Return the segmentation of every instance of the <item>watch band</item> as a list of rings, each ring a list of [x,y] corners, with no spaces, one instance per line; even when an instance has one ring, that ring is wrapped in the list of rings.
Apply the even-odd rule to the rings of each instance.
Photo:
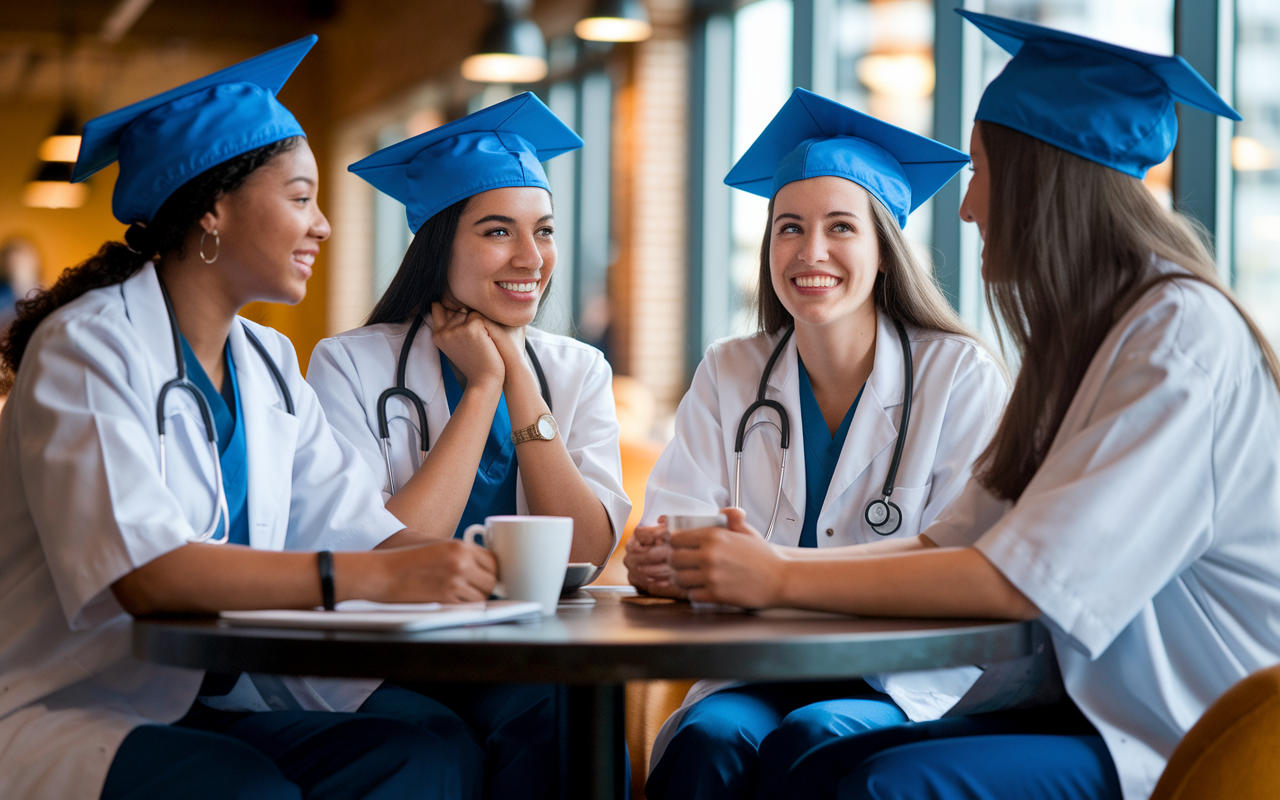
[[[335,611],[334,564],[333,553],[327,550],[318,552],[318,565],[321,587],[323,608],[327,611]]]
[[[548,441],[554,438],[558,430],[553,418],[548,413],[540,416],[530,425],[517,431],[513,431],[511,435],[513,443],[517,445],[527,441],[537,440],[540,441]],[[541,435],[539,428],[545,417],[549,419],[553,429],[553,434],[549,437]]]

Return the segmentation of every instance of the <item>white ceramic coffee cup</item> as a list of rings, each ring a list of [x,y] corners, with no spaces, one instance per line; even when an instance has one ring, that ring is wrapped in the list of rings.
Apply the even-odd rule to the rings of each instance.
[[[469,526],[464,533],[464,539],[488,548],[494,555],[498,564],[498,576],[506,599],[539,602],[542,606],[542,615],[547,616],[555,613],[568,566],[573,536],[573,518],[545,516],[489,516],[483,525],[477,524]]]
[[[713,514],[709,515],[667,515],[667,527],[669,532],[714,527],[725,528],[728,524],[726,514]],[[717,612],[726,613],[741,612],[741,608],[718,603],[690,600],[691,606],[695,612]]]

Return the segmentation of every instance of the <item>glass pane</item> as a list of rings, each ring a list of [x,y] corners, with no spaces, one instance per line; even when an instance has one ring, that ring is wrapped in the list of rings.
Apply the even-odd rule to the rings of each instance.
[[[1153,53],[1172,54],[1174,49],[1173,34],[1173,0],[1127,0],[1120,4],[1109,0],[987,0],[985,11],[995,15],[1015,18]],[[1145,181],[1147,186],[1167,207],[1171,205],[1172,157],[1150,170]],[[983,35],[983,87],[999,74],[1009,59],[1008,54],[990,39]]]
[[[791,0],[760,0],[739,10],[734,16],[733,115],[732,138],[733,158],[736,162],[786,101],[792,90],[792,31],[793,9]],[[767,199],[736,190],[731,193],[732,212],[732,248],[730,276],[733,297],[728,325],[723,329],[707,331],[709,338],[748,334],[756,330],[753,303],[757,284],[760,244],[767,220]]]
[[[932,0],[838,0],[836,17],[837,101],[924,136],[933,136],[933,95],[935,82],[934,47],[934,6]],[[928,201],[911,214],[904,232],[924,264],[932,264],[932,201]]]
[[[1244,119],[1236,124],[1232,147],[1232,160],[1235,173],[1234,216],[1234,267],[1237,292],[1274,346],[1280,346],[1280,80],[1280,5],[1273,0],[1238,0],[1236,10],[1236,108]]]

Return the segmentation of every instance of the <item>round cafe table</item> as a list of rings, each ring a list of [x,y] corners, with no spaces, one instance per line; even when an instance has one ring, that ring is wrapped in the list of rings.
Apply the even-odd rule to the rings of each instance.
[[[595,605],[562,606],[556,615],[531,622],[407,633],[359,632],[237,627],[210,618],[142,619],[134,621],[133,650],[140,659],[166,665],[217,671],[370,678],[406,681],[545,682],[565,684],[560,707],[562,768],[568,799],[624,797],[624,681],[654,679],[726,678],[753,681],[844,679],[875,673],[991,663],[1030,655],[1032,644],[1031,623],[963,620],[873,619],[812,612],[777,610],[746,614],[699,613],[685,603],[647,603],[627,588],[587,588]]]

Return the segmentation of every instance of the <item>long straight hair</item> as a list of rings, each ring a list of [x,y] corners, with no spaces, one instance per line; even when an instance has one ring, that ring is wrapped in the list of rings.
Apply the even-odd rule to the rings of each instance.
[[[1162,207],[1139,180],[1085,159],[1002,125],[982,121],[976,124],[989,162],[990,186],[983,268],[988,306],[1003,318],[1009,337],[1022,357],[1020,370],[1002,420],[990,444],[978,460],[975,475],[996,497],[1016,501],[1041,465],[1094,356],[1112,327],[1154,286],[1170,279],[1192,279],[1213,286],[1233,303],[1256,339],[1273,379],[1280,389],[1280,363],[1264,336],[1219,277],[1203,231],[1191,221]],[[1190,272],[1149,277],[1152,255]]]
[[[981,345],[981,339],[964,324],[948,302],[931,272],[920,263],[893,215],[875,198],[867,193],[878,243],[881,270],[875,280],[872,296],[877,308],[889,316],[916,327],[964,336]],[[769,255],[771,244],[774,202],[771,198],[768,207],[768,217],[760,252],[757,312],[759,331],[772,335],[794,324],[794,318],[781,301],[772,283]]]
[[[396,273],[386,290],[375,306],[365,324],[400,323],[408,320],[419,313],[427,314],[432,303],[440,301],[447,287],[448,271],[458,224],[470,200],[469,196],[438,212],[427,220],[414,236]]]

